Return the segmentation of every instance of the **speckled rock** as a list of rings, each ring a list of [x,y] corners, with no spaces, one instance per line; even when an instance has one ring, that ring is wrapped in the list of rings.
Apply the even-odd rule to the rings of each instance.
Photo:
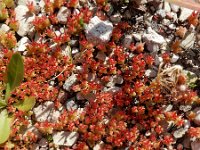
[[[35,19],[35,15],[30,13],[29,12],[29,8],[28,10],[27,6],[22,5],[18,5],[15,9],[16,16],[16,20],[20,21],[19,22],[19,28],[17,32],[20,36],[24,36],[28,34],[29,35],[31,34],[34,28],[33,27],[32,21]]]
[[[92,18],[86,28],[85,33],[86,31],[86,36],[87,40],[88,40],[94,43],[94,44],[98,44],[103,42],[104,43],[109,41],[112,34],[113,26],[111,22],[107,20],[108,21],[103,21],[101,20],[96,16]]]
[[[72,13],[71,12],[68,8],[63,6],[63,8],[62,6],[58,12],[57,17],[59,23],[64,24],[68,21],[67,20],[68,16]]]
[[[46,121],[50,122],[54,122],[58,121],[59,115],[60,117],[60,112],[56,110],[55,110],[54,106],[54,102],[48,101],[46,102],[41,104],[33,109],[33,112],[35,116],[36,121],[40,122],[44,122]]]
[[[195,142],[191,142],[191,146],[192,150],[200,150],[200,141],[193,141]]]
[[[76,132],[68,132],[62,131],[60,132],[54,132],[52,136],[53,138],[53,142],[55,145],[64,146],[69,146],[69,147],[74,145],[76,142],[79,136],[80,135]]]
[[[198,107],[194,109],[195,114],[196,114],[194,119],[194,123],[199,126],[200,126],[200,107]]]

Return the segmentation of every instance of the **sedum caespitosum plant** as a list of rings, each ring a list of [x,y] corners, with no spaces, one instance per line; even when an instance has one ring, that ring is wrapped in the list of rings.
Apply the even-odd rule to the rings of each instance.
[[[24,76],[24,67],[23,60],[22,56],[18,53],[14,53],[11,58],[9,63],[7,67],[7,74],[6,89],[5,95],[4,97],[0,97],[0,144],[1,144],[5,143],[8,139],[11,132],[11,129],[12,123],[14,120],[15,119],[12,114],[9,114],[7,110],[8,103],[8,99],[11,97],[12,91],[13,91],[20,85],[23,80]],[[17,102],[13,103],[13,106],[19,110],[22,111],[28,111],[33,108],[33,107],[35,104],[35,98],[33,97],[24,97],[26,98],[22,101]]]

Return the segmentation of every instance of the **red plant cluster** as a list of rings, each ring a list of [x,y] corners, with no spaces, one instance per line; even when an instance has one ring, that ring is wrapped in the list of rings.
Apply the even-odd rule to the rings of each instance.
[[[166,111],[164,106],[172,105],[199,104],[199,99],[196,92],[188,88],[184,92],[177,88],[176,91],[166,94],[161,87],[159,79],[152,80],[145,76],[145,71],[152,68],[154,64],[154,57],[150,54],[145,53],[145,43],[131,43],[130,47],[126,48],[122,46],[121,41],[123,37],[123,33],[130,29],[130,25],[126,22],[121,22],[115,25],[110,42],[103,44],[95,45],[88,41],[84,35],[84,30],[85,24],[89,23],[91,17],[98,15],[105,19],[105,13],[110,9],[109,4],[106,0],[97,0],[98,9],[95,13],[86,7],[81,8],[80,12],[72,13],[67,19],[67,23],[63,25],[58,25],[58,21],[56,17],[58,9],[62,6],[67,6],[70,10],[74,10],[78,5],[78,0],[72,0],[68,1],[60,0],[53,1],[45,0],[45,9],[46,15],[41,16],[37,16],[33,22],[35,29],[40,37],[39,41],[33,41],[27,45],[27,52],[24,56],[25,73],[23,82],[12,94],[8,101],[8,112],[15,114],[15,120],[10,138],[15,144],[17,149],[30,148],[30,143],[39,141],[39,137],[31,131],[26,133],[26,137],[22,135],[21,130],[31,124],[39,130],[43,136],[51,135],[55,131],[75,131],[79,133],[79,138],[76,144],[71,147],[65,147],[62,149],[88,150],[100,143],[102,150],[121,149],[128,147],[132,150],[148,150],[175,147],[176,139],[170,131],[170,123],[177,129],[183,127],[185,119],[193,121],[195,113],[191,111],[186,115],[175,108]],[[39,104],[48,101],[54,101],[55,105],[55,109],[62,109],[61,114],[57,122],[29,122],[33,112],[27,114],[18,110],[10,105],[17,101],[24,99],[25,96],[34,96]],[[80,94],[86,102],[83,108],[75,110],[66,110],[63,102],[58,99],[58,94],[67,78],[73,73],[77,73],[77,81],[70,87],[70,91],[66,91],[69,97]],[[70,39],[79,36],[79,47],[80,53],[76,56],[64,56],[62,53],[62,46],[70,44]],[[14,46],[8,43],[5,46],[4,55],[0,62],[0,82],[6,81],[5,77],[6,67],[13,51],[7,50]],[[200,139],[200,129],[196,127],[191,127],[186,134],[186,135]],[[107,85],[112,81],[114,77],[121,77],[123,81],[112,86],[117,87],[114,91]],[[162,56],[165,64],[169,65],[171,57],[169,53],[163,53]],[[197,14],[193,14],[188,18],[190,24],[196,25]],[[59,35],[57,35],[51,25],[56,28],[65,27],[64,32]],[[183,75],[178,81],[177,86],[186,85],[186,80]],[[180,52],[179,43],[175,42],[172,47],[174,52]],[[29,3],[28,6],[30,12],[35,13],[33,4]],[[96,57],[99,53],[104,55],[106,59]],[[78,65],[82,67],[81,71],[75,68]],[[13,35],[8,33],[6,37],[13,37]],[[51,47],[53,42],[56,47]],[[1,91],[5,90],[0,86]],[[55,82],[52,85],[51,81]]]

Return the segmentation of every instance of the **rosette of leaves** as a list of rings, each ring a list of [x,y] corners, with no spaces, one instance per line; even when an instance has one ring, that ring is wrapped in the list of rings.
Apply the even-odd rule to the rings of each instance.
[[[6,89],[6,93],[3,99],[0,99],[0,144],[1,144],[5,143],[8,139],[11,132],[11,126],[14,119],[13,115],[8,113],[7,108],[8,99],[11,95],[12,91],[16,89],[21,83],[23,81],[24,75],[24,67],[23,60],[22,56],[18,53],[14,53],[11,58],[9,63],[7,67],[7,78]],[[22,101],[17,102],[13,104],[13,106],[22,111],[28,111],[32,109],[36,102],[34,97],[24,97],[26,98]]]

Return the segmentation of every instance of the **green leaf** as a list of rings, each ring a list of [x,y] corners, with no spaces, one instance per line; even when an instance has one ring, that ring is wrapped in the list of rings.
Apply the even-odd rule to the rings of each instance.
[[[7,83],[6,88],[5,101],[7,104],[7,101],[11,94],[10,85],[8,84]]]
[[[24,73],[24,66],[22,56],[18,53],[14,53],[16,54],[13,54],[10,61],[8,65],[7,71],[7,75],[8,83],[10,87],[10,91],[14,90],[17,86],[19,86],[23,79]]]
[[[8,114],[7,110],[5,108],[2,112],[1,110],[0,117],[0,144],[1,144],[5,143],[8,139],[11,131],[11,125],[13,118],[9,117]]]
[[[23,111],[27,111],[31,110],[34,106],[36,102],[35,97],[25,97],[25,99],[24,100],[14,104],[14,108],[15,107],[20,110]]]
[[[6,102],[0,99],[0,109],[6,107],[7,103],[6,105]]]

